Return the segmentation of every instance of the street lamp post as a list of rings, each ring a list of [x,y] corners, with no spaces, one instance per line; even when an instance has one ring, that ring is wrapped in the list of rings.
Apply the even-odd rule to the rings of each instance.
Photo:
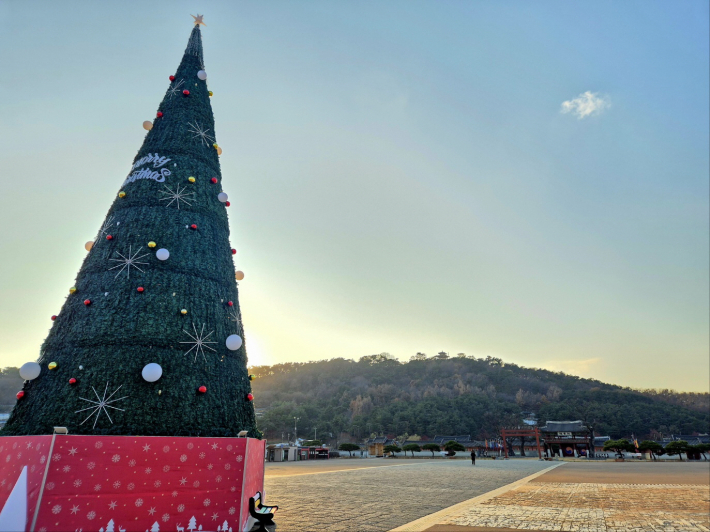
[[[297,423],[300,418],[298,417],[294,417],[294,442],[297,446]]]

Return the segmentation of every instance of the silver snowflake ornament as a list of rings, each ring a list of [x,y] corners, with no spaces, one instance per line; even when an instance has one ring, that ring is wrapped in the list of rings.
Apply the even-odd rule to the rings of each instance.
[[[213,330],[205,335],[205,324],[203,324],[201,330],[198,332],[193,322],[193,329],[194,335],[185,330],[182,331],[192,339],[189,341],[178,342],[184,344],[189,344],[192,346],[183,356],[187,355],[194,350],[195,354],[194,362],[199,354],[202,354],[205,361],[207,360],[204,349],[207,348],[214,352],[217,350],[206,344],[215,344],[216,342],[212,341],[208,341],[208,339],[214,332]]]
[[[181,85],[182,86],[184,82],[184,80],[180,80],[176,82],[173,82],[167,91],[167,95],[171,98],[176,95],[182,93]]]
[[[79,424],[82,425],[92,417],[96,415],[93,426],[94,429],[98,420],[102,412],[105,413],[112,425],[113,423],[112,419],[109,414],[107,408],[122,411],[126,410],[111,405],[111,404],[127,398],[129,396],[125,396],[115,399],[111,399],[120,389],[122,386],[121,384],[112,394],[107,397],[107,394],[109,383],[107,382],[103,396],[100,397],[93,386],[92,387],[98,401],[95,401],[91,399],[79,398],[81,400],[91,403],[91,406],[74,412],[77,413],[88,410],[92,410],[88,417]]]
[[[130,268],[133,267],[144,273],[144,271],[137,265],[147,265],[147,262],[140,261],[151,253],[146,253],[139,256],[139,253],[142,247],[137,250],[133,255],[131,246],[129,246],[129,251],[126,257],[118,251],[114,252],[121,258],[113,258],[108,260],[120,263],[108,269],[110,270],[120,268],[115,277],[116,278],[125,270],[129,279],[130,277]]]
[[[182,201],[191,207],[191,203],[187,200],[195,201],[194,192],[186,193],[187,187],[185,186],[181,188],[178,183],[175,190],[170,189],[167,185],[163,185],[165,189],[158,192],[166,196],[158,200],[161,201],[170,201],[166,204],[166,208],[175,203],[179,211],[180,208],[180,201]]]
[[[210,147],[214,144],[215,140],[213,136],[209,135],[209,129],[204,129],[196,121],[188,123],[188,132],[193,133],[192,138],[199,138],[203,145]]]

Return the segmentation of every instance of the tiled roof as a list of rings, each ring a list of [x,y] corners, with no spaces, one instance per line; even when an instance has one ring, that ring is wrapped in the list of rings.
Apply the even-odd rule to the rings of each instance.
[[[546,426],[540,427],[540,431],[547,432],[587,432],[588,428],[582,424],[582,420],[578,420],[574,421],[547,421]]]

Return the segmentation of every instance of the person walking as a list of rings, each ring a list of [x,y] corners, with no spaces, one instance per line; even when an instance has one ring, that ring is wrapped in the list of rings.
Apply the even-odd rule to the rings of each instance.
[[[473,450],[471,451],[471,455],[472,465],[476,466],[475,465],[475,463],[476,455],[475,450]]]

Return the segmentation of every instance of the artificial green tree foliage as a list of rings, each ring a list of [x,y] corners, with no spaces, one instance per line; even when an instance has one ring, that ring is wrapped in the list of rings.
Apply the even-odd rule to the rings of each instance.
[[[243,333],[226,207],[218,198],[223,182],[214,138],[214,120],[206,81],[198,79],[198,71],[204,69],[200,29],[195,25],[180,65],[158,110],[163,115],[154,120],[127,176],[116,198],[74,282],[76,292],[68,296],[40,351],[41,376],[24,384],[24,397],[19,400],[1,434],[8,435],[51,433],[54,426],[66,426],[71,434],[211,436],[235,436],[244,429],[251,436],[258,436],[253,405],[246,397],[250,391],[245,346],[233,352],[225,346],[227,336]],[[153,383],[143,380],[141,371],[148,362],[162,366],[162,377]],[[156,251],[164,248],[170,252],[167,260],[157,260]],[[104,395],[110,403],[90,415]],[[204,339],[202,349],[192,338]],[[57,362],[54,370],[47,369],[50,362]],[[171,71],[165,69],[166,82]],[[207,393],[197,391],[203,385]]]

